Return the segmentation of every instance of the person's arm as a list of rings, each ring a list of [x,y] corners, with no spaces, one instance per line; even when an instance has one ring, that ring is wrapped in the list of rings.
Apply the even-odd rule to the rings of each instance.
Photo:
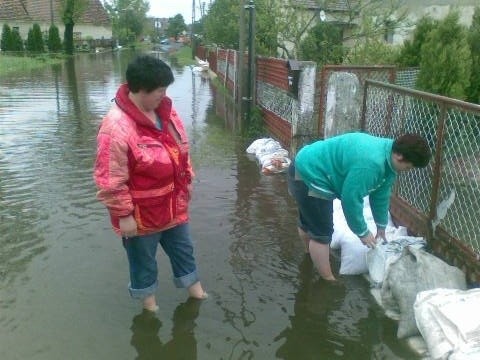
[[[370,205],[372,212],[372,214],[378,230],[383,230],[383,234],[388,224],[388,213],[390,201],[391,191],[393,185],[393,181],[386,180],[379,188],[374,191],[369,195]]]
[[[128,163],[128,146],[126,142],[112,137],[110,133],[103,133],[101,131],[97,137],[97,153],[94,171],[94,179],[98,190],[97,195],[97,199],[103,203],[108,209],[111,215],[122,218],[132,215],[134,209],[131,196],[127,184],[129,178]]]
[[[341,198],[343,211],[348,225],[354,234],[361,238],[371,235],[363,215],[364,197],[368,194],[368,190],[372,187],[375,182],[372,174],[373,170],[364,168],[362,169],[355,169],[350,171],[345,178],[342,189]]]

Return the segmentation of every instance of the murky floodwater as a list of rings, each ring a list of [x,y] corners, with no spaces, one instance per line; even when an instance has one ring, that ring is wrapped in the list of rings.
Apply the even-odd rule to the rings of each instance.
[[[105,209],[96,201],[92,173],[96,130],[101,118],[108,109],[132,53],[122,53],[83,55],[63,65],[1,80],[0,87],[0,350],[2,359],[312,359],[413,359],[413,355],[403,343],[396,340],[396,324],[385,318],[370,296],[366,282],[357,277],[345,278],[342,286],[327,285],[320,281],[304,256],[295,228],[295,208],[286,191],[286,181],[282,175],[267,177],[261,175],[256,163],[245,155],[246,144],[235,136],[232,109],[221,95],[216,95],[208,81],[188,68],[174,68],[176,81],[168,90],[189,131],[196,174],[191,220],[200,274],[211,297],[205,302],[187,301],[186,291],[174,288],[166,255],[159,253],[160,285],[158,292],[160,310],[157,316],[142,313],[138,303],[130,299],[127,292],[128,272],[126,257],[120,241],[111,233]]]

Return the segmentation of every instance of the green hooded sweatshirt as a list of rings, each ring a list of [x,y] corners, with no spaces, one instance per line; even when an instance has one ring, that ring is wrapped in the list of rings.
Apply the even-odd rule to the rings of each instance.
[[[384,229],[387,225],[389,204],[391,189],[396,178],[396,172],[392,165],[391,160],[393,140],[385,138],[376,137],[365,133],[349,133],[322,140],[305,146],[299,151],[295,159],[295,168],[314,196],[332,200],[338,197],[341,201],[343,210],[347,223],[352,231],[359,237],[366,235],[369,231],[363,215],[363,198],[368,195],[372,212],[377,228]]]

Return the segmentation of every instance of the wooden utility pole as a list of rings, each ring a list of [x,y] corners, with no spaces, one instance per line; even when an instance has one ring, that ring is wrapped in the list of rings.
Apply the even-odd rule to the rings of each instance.
[[[243,128],[244,118],[244,108],[245,110],[244,101],[245,87],[244,68],[245,60],[244,62],[245,46],[246,35],[245,18],[245,5],[244,0],[240,1],[239,32],[239,47],[237,55],[237,60],[238,68],[236,85],[237,83],[237,97],[236,101],[239,112],[238,112],[240,119],[240,128],[244,129]]]
[[[196,43],[194,37],[194,33],[195,13],[195,7],[196,3],[195,0],[192,0],[192,16],[190,34],[190,40],[192,52],[192,59],[195,59],[196,45]]]
[[[246,120],[247,126],[250,126],[250,121],[251,113],[254,103],[255,72],[254,69],[255,66],[254,61],[254,55],[255,33],[255,9],[254,0],[249,0],[249,4],[244,7],[248,9],[249,14],[248,41],[248,67],[246,101]]]

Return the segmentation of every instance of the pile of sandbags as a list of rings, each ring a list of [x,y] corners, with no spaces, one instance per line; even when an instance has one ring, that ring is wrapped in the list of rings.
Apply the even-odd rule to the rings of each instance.
[[[432,359],[467,360],[480,359],[480,312],[478,308],[480,301],[480,289],[467,290],[465,274],[459,269],[446,263],[425,250],[426,242],[422,237],[409,236],[405,227],[395,227],[390,218],[386,231],[387,242],[379,242],[374,249],[368,249],[348,227],[339,200],[334,200],[333,209],[334,229],[331,245],[332,249],[339,249],[341,257],[340,274],[345,275],[364,274],[370,282],[372,294],[384,311],[386,316],[398,321],[397,337],[406,340],[413,350]],[[368,228],[373,233],[377,232],[367,196],[364,200],[364,215]]]
[[[333,215],[334,231],[332,236],[331,249],[339,249],[341,258],[339,274],[344,275],[358,275],[362,274],[369,275],[369,279],[374,287],[380,288],[385,273],[389,265],[394,259],[399,257],[402,251],[405,246],[413,246],[419,248],[425,246],[426,242],[423,238],[408,236],[406,227],[396,227],[389,215],[388,225],[385,230],[386,236],[386,242],[379,241],[375,249],[370,249],[362,243],[358,237],[349,228],[344,215],[340,200],[336,199],[333,202]],[[377,229],[369,203],[369,198],[365,196],[364,201],[363,215],[371,233],[375,234]]]

